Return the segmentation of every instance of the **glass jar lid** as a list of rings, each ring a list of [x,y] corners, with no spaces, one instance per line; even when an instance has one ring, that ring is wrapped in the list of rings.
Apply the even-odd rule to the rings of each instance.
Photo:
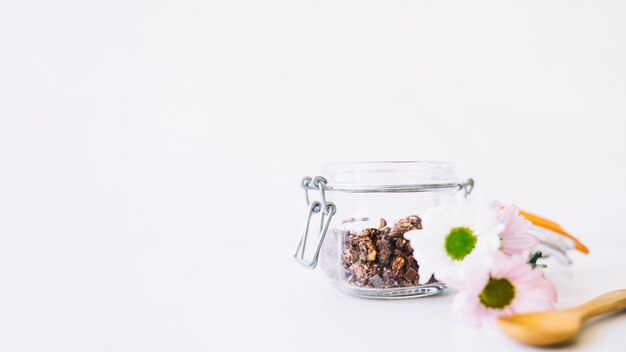
[[[325,191],[360,193],[411,192],[423,192],[444,191],[465,189],[470,191],[474,183],[471,179],[465,182],[460,182],[453,164],[448,162],[418,161],[386,161],[384,162],[362,162],[336,163],[324,165],[322,169],[322,177],[310,178],[306,176],[303,180],[303,185],[306,189],[315,190],[319,189],[319,183],[323,184]]]

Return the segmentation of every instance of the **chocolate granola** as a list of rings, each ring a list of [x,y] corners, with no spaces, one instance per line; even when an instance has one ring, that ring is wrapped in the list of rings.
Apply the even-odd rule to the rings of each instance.
[[[413,249],[410,245],[410,241],[404,238],[403,234],[409,231],[422,228],[420,216],[412,215],[398,221],[393,227],[388,227],[385,219],[381,219],[380,228],[367,228],[359,232],[347,232],[344,236],[342,250],[342,262],[346,280],[349,284],[360,287],[385,288],[419,286],[419,266],[413,256]]]

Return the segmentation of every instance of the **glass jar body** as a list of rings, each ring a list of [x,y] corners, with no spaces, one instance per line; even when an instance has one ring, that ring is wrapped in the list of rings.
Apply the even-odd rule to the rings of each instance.
[[[321,247],[319,265],[326,276],[336,288],[351,295],[374,298],[403,298],[433,295],[446,288],[432,277],[427,285],[419,285],[419,263],[414,259],[412,245],[404,236],[405,232],[422,229],[421,218],[427,210],[441,203],[444,198],[458,195],[463,189],[463,184],[458,181],[452,163],[413,162],[409,163],[364,163],[332,165],[324,169],[328,187],[324,197],[335,205],[336,210]]]

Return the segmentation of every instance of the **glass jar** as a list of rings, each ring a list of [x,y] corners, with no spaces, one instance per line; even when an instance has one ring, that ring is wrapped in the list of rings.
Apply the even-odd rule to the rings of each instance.
[[[407,231],[421,228],[421,216],[428,209],[440,203],[443,198],[455,196],[460,193],[469,194],[473,187],[473,180],[461,181],[456,174],[453,164],[446,162],[364,162],[331,164],[322,167],[322,176],[304,178],[302,182],[309,208],[305,227],[296,251],[295,259],[307,268],[313,269],[319,263],[322,270],[333,285],[342,291],[357,296],[375,298],[403,298],[433,295],[444,290],[446,286],[433,278],[425,285],[419,285],[419,265],[412,256],[413,250],[410,243],[403,235]],[[309,199],[316,192],[318,200]],[[315,229],[318,236],[309,236]],[[311,255],[305,249],[312,246]]]

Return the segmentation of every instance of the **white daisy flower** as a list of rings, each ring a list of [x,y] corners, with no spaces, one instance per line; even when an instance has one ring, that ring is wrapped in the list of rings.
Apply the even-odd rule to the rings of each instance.
[[[426,284],[434,273],[437,280],[445,282],[452,278],[463,262],[471,257],[481,255],[488,260],[489,254],[499,250],[501,241],[499,235],[504,229],[504,225],[498,221],[498,210],[485,200],[470,200],[463,198],[446,199],[442,204],[432,208],[424,214],[422,221],[423,229],[410,231],[404,234],[414,249],[414,256],[419,266],[419,283]]]

